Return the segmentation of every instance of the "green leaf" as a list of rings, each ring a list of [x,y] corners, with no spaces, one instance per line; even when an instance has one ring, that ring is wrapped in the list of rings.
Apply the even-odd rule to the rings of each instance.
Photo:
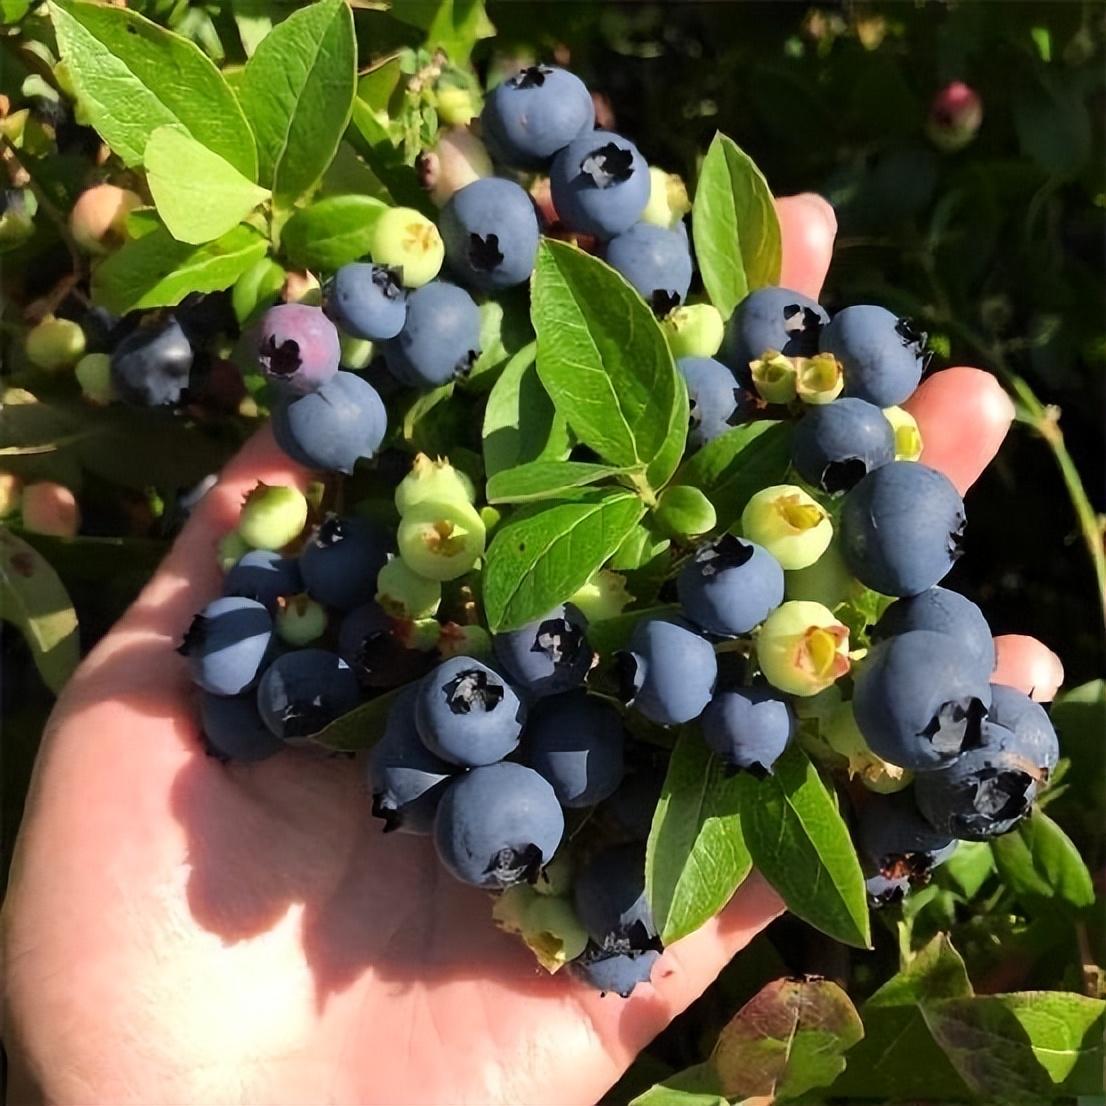
[[[227,288],[244,272],[267,253],[268,243],[258,232],[245,225],[239,225],[217,240],[200,246],[177,242],[163,227],[125,245],[102,262],[92,274],[92,294],[95,302],[119,315],[140,308],[175,305],[191,292],[210,292]]]
[[[369,253],[375,221],[388,207],[381,200],[361,195],[344,195],[324,198],[296,212],[284,226],[281,236],[281,249],[294,266],[331,272],[350,262],[363,258]]]
[[[334,721],[308,739],[312,743],[335,751],[352,752],[370,749],[383,735],[392,706],[396,699],[406,688],[400,687],[388,691],[359,706]]]
[[[273,25],[272,5],[266,0],[232,0],[231,7],[243,50],[247,58],[253,54],[260,43],[271,30]]]
[[[789,423],[762,420],[735,428],[712,440],[690,457],[681,467],[673,483],[698,487],[712,503],[718,516],[717,527],[719,531],[728,530],[738,521],[745,506],[753,494],[763,488],[780,482],[790,462],[790,440],[792,429]]]
[[[712,1055],[712,1063],[726,1097],[770,1096],[779,1101],[797,1097],[815,1088],[830,1085],[846,1066],[843,1054],[865,1036],[862,1022],[847,994],[830,980],[816,979],[780,979],[769,983],[744,1005],[722,1031]]]
[[[741,789],[737,776],[726,776],[720,761],[711,754],[697,728],[685,727],[673,751],[647,845],[646,866],[646,893],[662,942],[667,945],[697,929],[721,910],[752,869],[752,861],[742,836],[738,807]]]
[[[567,457],[570,446],[566,421],[555,409],[539,378],[534,361],[535,347],[531,342],[518,351],[507,363],[489,394],[485,409],[482,432],[485,470],[489,478],[501,471],[536,460],[559,460]]]
[[[344,0],[322,0],[292,14],[264,37],[247,63],[239,95],[256,137],[261,181],[271,187],[275,203],[288,208],[316,185],[334,156],[350,118],[356,88],[356,50],[352,14]]]
[[[127,165],[142,165],[148,140],[158,127],[177,125],[203,146],[221,156],[252,182],[257,176],[257,155],[252,133],[238,101],[217,68],[195,44],[126,9],[78,0],[55,0],[49,4],[62,58],[66,63],[78,95],[94,127]]]
[[[1035,809],[1014,831],[992,841],[991,846],[997,868],[1003,881],[1026,908],[1036,914],[1050,909],[1079,910],[1093,905],[1095,898],[1091,875],[1076,846],[1055,821],[1039,809]]]
[[[392,0],[392,15],[396,18],[424,30],[426,34],[425,46],[430,50],[441,48],[456,65],[466,64],[477,40],[494,35],[495,31],[486,14],[484,0]]]
[[[603,262],[567,244],[545,239],[540,247],[532,287],[532,318],[537,339],[538,372],[548,392],[579,438],[612,465],[647,468],[648,483],[657,491],[668,481],[682,457],[688,421],[688,396],[662,331],[649,308],[628,282]]]
[[[717,132],[703,161],[694,199],[692,225],[695,249],[704,285],[713,304],[726,319],[738,304],[751,290],[778,283],[782,258],[781,235],[772,195],[763,176],[752,160],[727,136]]]
[[[219,237],[233,228],[256,206],[269,195],[268,191],[251,182],[222,157],[203,146],[185,132],[170,125],[154,130],[147,145],[145,156],[148,183],[159,214],[173,237],[184,243],[201,244]]]
[[[1106,680],[1098,679],[1063,692],[1053,703],[1050,716],[1060,738],[1064,753],[1081,769],[1067,777],[1072,789],[1097,816],[1106,806],[1106,743],[1101,739],[1106,730]]]
[[[512,503],[557,498],[557,493],[591,484],[625,473],[627,469],[581,462],[559,461],[536,461],[496,473],[488,480],[486,494],[488,503]]]
[[[634,493],[612,491],[569,502],[551,504],[547,509],[501,525],[487,552],[484,573],[484,601],[489,627],[494,632],[516,628],[542,615],[567,600],[612,553],[644,512],[644,505]]]
[[[0,24],[11,25],[19,22],[31,7],[30,0],[0,0]]]
[[[632,1099],[629,1106],[727,1106],[727,1100],[721,1093],[717,1074],[710,1062],[690,1067],[669,1077]]]
[[[869,916],[863,877],[849,833],[833,798],[807,756],[795,743],[776,762],[773,775],[757,780],[748,775],[739,776],[743,787],[741,824],[754,864],[797,916],[844,943],[863,948],[870,945]]]
[[[75,669],[80,659],[77,617],[64,585],[52,567],[39,552],[0,525],[0,618],[14,625],[25,638],[41,678],[56,695]]]
[[[987,842],[973,842],[961,841],[949,859],[941,867],[940,871],[942,883],[951,883],[954,888],[967,899],[973,899],[996,868],[990,846]]]
[[[489,299],[480,305],[481,325],[480,337],[481,351],[470,372],[463,380],[464,391],[474,393],[489,392],[512,357],[535,340],[529,316],[529,295],[526,287],[509,290],[496,299]]]

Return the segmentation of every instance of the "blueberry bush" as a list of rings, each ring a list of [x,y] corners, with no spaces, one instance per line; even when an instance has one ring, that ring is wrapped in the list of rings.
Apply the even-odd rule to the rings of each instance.
[[[218,4],[0,0],[3,314],[0,383],[0,589],[4,666],[4,835],[10,843],[51,699],[148,578],[225,461],[267,420],[282,452],[312,474],[304,487],[257,484],[216,551],[224,593],[197,612],[178,647],[195,687],[196,748],[227,762],[258,761],[296,747],[362,761],[382,831],[427,835],[450,876],[490,892],[489,919],[527,945],[542,971],[567,973],[619,1003],[647,981],[664,948],[713,918],[756,869],[788,907],[632,1065],[607,1101],[657,1106],[757,1101],[1085,1101],[1102,1091],[1106,940],[1103,924],[1103,490],[1094,455],[1106,344],[1101,321],[1102,83],[1103,22],[1093,5],[826,8],[484,3],[479,0]],[[920,400],[950,363],[991,368],[1017,408],[1012,441],[974,491],[927,464]],[[780,285],[783,241],[772,194],[807,188],[831,199],[842,227],[827,287],[818,300]],[[1051,705],[993,680],[996,631],[1035,633],[1062,655],[1069,682]]]

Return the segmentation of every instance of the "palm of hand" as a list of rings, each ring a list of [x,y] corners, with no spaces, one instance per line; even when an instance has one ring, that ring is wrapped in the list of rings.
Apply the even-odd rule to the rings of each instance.
[[[74,676],[44,738],[4,913],[5,1039],[13,1060],[13,1101],[132,1102],[592,1102],[602,1095],[635,1055],[781,907],[773,893],[754,875],[721,916],[666,952],[651,981],[628,1000],[601,996],[567,978],[544,976],[522,944],[493,928],[488,895],[457,884],[441,869],[427,840],[396,835],[384,840],[371,816],[362,771],[347,761],[294,750],[257,765],[223,765],[201,753],[189,681],[174,648],[194,611],[218,590],[214,543],[233,524],[242,494],[258,481],[301,484],[304,478],[262,433],[240,454],[205,500],[148,589]],[[815,294],[828,265],[833,224],[818,204],[801,198],[781,204],[787,254],[783,282]],[[930,393],[927,420],[978,420],[980,402],[993,406],[991,438],[959,439],[943,458],[969,483],[994,452],[1010,418],[988,387],[957,382],[957,396]]]

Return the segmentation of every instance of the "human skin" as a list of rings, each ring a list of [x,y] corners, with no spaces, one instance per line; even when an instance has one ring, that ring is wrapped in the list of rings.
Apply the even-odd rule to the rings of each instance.
[[[546,977],[520,942],[493,927],[490,896],[451,880],[426,839],[395,834],[384,840],[371,812],[361,764],[296,749],[257,764],[222,764],[200,750],[194,695],[183,660],[174,652],[194,612],[219,592],[216,541],[234,524],[244,494],[258,482],[304,486],[308,474],[281,455],[264,429],[241,451],[199,506],[146,590],[72,677],[46,727],[17,846],[0,931],[4,984],[2,1033],[10,1064],[10,1102],[91,1104],[462,1103],[583,1104],[596,1102],[649,1041],[708,986],[728,960],[784,909],[775,894],[754,873],[720,916],[666,950],[651,979],[627,1000],[598,994],[566,976]],[[928,443],[926,462],[956,474],[983,468],[1010,421],[1000,404],[976,402],[997,387],[989,374],[932,378],[915,410]],[[829,264],[835,227],[829,206],[813,196],[780,200],[787,281],[816,296]],[[1023,638],[1002,648],[1003,682],[1037,686],[1045,646]],[[980,409],[992,412],[985,434],[963,420]]]

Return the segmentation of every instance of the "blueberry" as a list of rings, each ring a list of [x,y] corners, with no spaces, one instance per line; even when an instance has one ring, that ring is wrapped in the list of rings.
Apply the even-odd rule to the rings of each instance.
[[[792,440],[792,460],[796,470],[809,483],[829,493],[839,493],[852,488],[864,475],[895,459],[894,431],[880,408],[856,398],[842,398],[827,404],[809,407],[795,428]]]
[[[266,657],[272,639],[272,618],[262,604],[246,597],[223,597],[208,604],[193,620],[178,650],[188,660],[193,680],[203,689],[216,695],[231,696],[240,694],[253,684]]]
[[[272,612],[279,598],[297,594],[303,588],[297,560],[270,550],[256,549],[245,553],[227,573],[223,582],[223,595],[228,596],[241,596],[256,600]]]
[[[140,327],[122,340],[111,355],[111,379],[115,395],[129,403],[144,406],[157,406],[177,403],[188,384],[193,361],[192,346],[177,319],[170,317],[157,327]]]
[[[1059,747],[1056,733],[1048,714],[1043,707],[1018,689],[1003,685],[991,684],[992,699],[988,715],[989,720],[1014,732],[1019,742],[1039,767],[1049,773],[1054,769],[1059,758]]]
[[[434,816],[449,781],[453,778],[456,768],[432,754],[421,741],[415,722],[415,705],[418,685],[408,685],[396,697],[391,707],[383,735],[369,753],[368,775],[373,798],[373,815],[384,820],[384,832],[397,831],[428,836],[432,831]]]
[[[952,842],[950,835],[935,830],[918,811],[913,788],[889,794],[869,793],[857,819],[857,843],[866,860],[875,866],[877,872],[892,881],[904,876],[913,881],[925,881],[940,861],[944,859]]]
[[[795,718],[787,698],[771,688],[742,687],[716,693],[703,712],[701,721],[702,733],[707,744],[729,769],[748,771],[759,778],[771,774],[775,763],[790,741],[795,729]]]
[[[961,594],[936,585],[914,596],[899,599],[888,607],[871,632],[872,641],[879,641],[912,630],[929,630],[947,634],[957,639],[971,655],[983,677],[989,678],[995,667],[996,660],[994,643],[990,629],[979,607]]]
[[[713,541],[699,547],[683,567],[677,580],[678,595],[684,613],[690,621],[706,632],[732,637],[747,633],[760,623],[784,600],[784,573],[778,561],[761,546],[727,533]]]
[[[587,621],[573,605],[567,604],[550,611],[546,616],[516,630],[496,634],[493,639],[494,655],[513,682],[528,691],[532,697],[559,693],[580,686],[591,666],[593,653],[587,639]]]
[[[476,886],[497,889],[525,881],[533,883],[543,866],[552,860],[564,834],[564,816],[551,785],[532,769],[510,761],[474,768],[449,784],[440,802],[433,829],[437,853],[444,866],[460,881]]]
[[[452,763],[467,766],[487,765],[500,761],[517,747],[525,716],[525,708],[513,690],[496,672],[471,657],[457,656],[444,662],[425,676],[419,687],[416,710],[417,724],[424,743],[436,755]]]
[[[947,767],[939,770],[919,773],[914,783],[919,809],[934,828],[960,840],[987,840],[1010,831],[1028,813],[1044,774],[1032,740],[1023,739],[1010,730],[989,721],[983,721],[976,744]]]
[[[615,709],[579,689],[543,700],[528,721],[523,740],[523,760],[549,781],[562,805],[568,807],[591,807],[611,795],[621,782],[624,772],[624,732],[621,718]]]
[[[963,500],[945,475],[918,462],[895,461],[879,467],[861,479],[846,495],[840,521],[842,550],[851,572],[865,585],[885,595],[914,596],[938,583],[952,567],[959,554],[965,519]]]
[[[261,318],[256,339],[257,364],[266,378],[290,394],[301,395],[318,390],[338,372],[341,354],[339,335],[334,325],[320,308],[300,303],[283,303],[269,308]]]
[[[596,854],[581,868],[574,881],[573,898],[577,914],[595,945],[607,953],[622,953],[659,948],[658,936],[645,891],[645,845],[643,841],[609,847]]]
[[[350,473],[359,459],[372,457],[380,447],[387,429],[387,415],[380,397],[372,385],[352,372],[339,371],[316,392],[282,401],[273,408],[271,424],[278,445],[292,459],[310,468]]]
[[[200,701],[201,728],[209,751],[221,758],[248,762],[262,760],[281,750],[284,746],[270,731],[259,716],[255,695],[227,697],[204,692]]]
[[[573,230],[607,239],[626,231],[639,219],[650,195],[650,178],[647,164],[635,145],[624,137],[605,131],[597,130],[579,136],[555,156],[550,171],[551,194],[555,209],[564,223]]]
[[[605,953],[595,950],[572,962],[572,971],[582,980],[603,993],[613,993],[627,999],[638,984],[648,982],[653,967],[661,954],[655,950],[627,953]]]
[[[965,646],[957,638],[927,630],[913,630],[879,643],[867,655],[855,680],[853,704],[857,725],[873,752],[893,764],[914,769],[937,768],[952,761],[979,742],[980,725],[991,702],[991,690]]]
[[[925,353],[926,334],[915,330],[908,320],[899,318],[884,308],[870,304],[848,307],[837,313],[820,334],[819,350],[831,354],[841,363],[844,372],[846,396],[860,398],[881,408],[898,405],[907,399],[916,389],[927,360]]]
[[[504,164],[520,168],[538,168],[584,131],[590,131],[595,121],[594,107],[586,86],[572,72],[546,65],[536,65],[524,69],[503,81],[488,94],[481,117],[484,139],[496,160]]]
[[[644,768],[627,775],[620,786],[606,802],[603,809],[620,831],[636,840],[645,840],[650,834],[654,815],[663,790],[664,772],[649,768]]]
[[[712,646],[683,622],[677,619],[647,618],[636,625],[631,636],[628,650],[617,655],[624,699],[648,719],[662,725],[682,724],[698,717],[711,698],[717,673],[717,662]]]
[[[434,388],[468,374],[481,350],[481,323],[479,309],[467,292],[455,285],[435,280],[414,292],[408,297],[406,321],[398,336],[383,347],[384,360],[392,374],[402,383],[425,390]]]
[[[688,442],[693,447],[698,448],[748,419],[755,406],[753,394],[739,384],[729,368],[711,357],[682,357],[676,363],[687,385],[690,405],[689,413],[690,423]]]
[[[645,223],[638,223],[611,239],[606,248],[606,261],[634,287],[658,315],[665,315],[684,302],[692,279],[692,262],[686,234]]]
[[[372,520],[358,516],[342,517],[330,515],[314,532],[300,553],[299,566],[305,590],[315,599],[327,606],[348,610],[372,599],[375,595],[377,574],[386,562],[392,543],[391,533],[383,526]]]
[[[539,238],[537,217],[531,197],[516,183],[502,178],[489,177],[475,181],[456,191],[441,212],[439,226],[445,245],[447,263],[462,282],[471,287],[487,292],[503,289],[526,282],[533,269]]]
[[[383,659],[388,651],[391,640],[391,621],[385,611],[374,601],[368,601],[350,610],[342,620],[339,630],[338,652],[354,671],[358,678],[367,684],[373,683],[372,676],[378,662]]]
[[[358,684],[351,669],[338,655],[319,648],[308,648],[288,652],[278,657],[265,671],[258,686],[257,697],[258,709],[265,723],[274,735],[285,741],[309,737],[354,708],[359,700]]]
[[[406,298],[399,275],[394,269],[362,262],[353,262],[340,267],[326,287],[325,306],[328,314],[346,333],[356,338],[373,341],[387,340],[396,336],[402,328],[406,317]]]
[[[774,351],[789,357],[811,356],[817,352],[820,331],[830,318],[819,304],[809,297],[789,289],[774,286],[762,288],[750,293],[736,308],[728,323],[720,355],[721,359],[732,368],[740,381],[749,384],[751,363],[764,357],[767,352]]]

